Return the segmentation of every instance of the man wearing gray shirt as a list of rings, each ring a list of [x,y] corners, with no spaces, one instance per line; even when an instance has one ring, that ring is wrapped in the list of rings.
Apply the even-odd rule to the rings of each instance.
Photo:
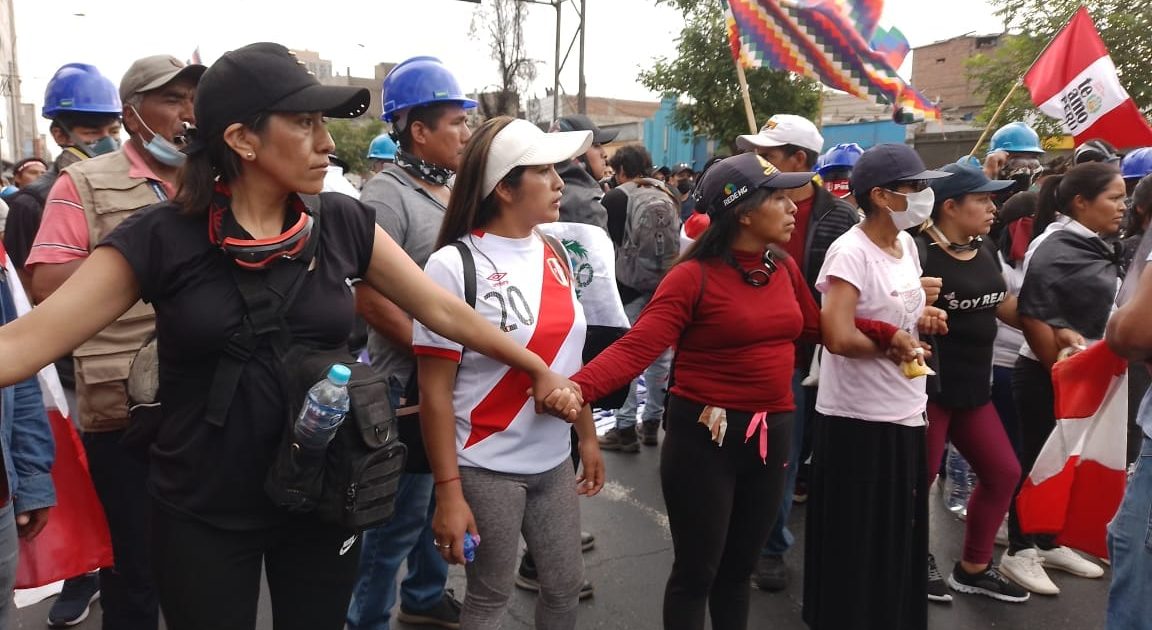
[[[384,80],[384,119],[393,125],[393,135],[400,145],[394,163],[386,165],[362,188],[361,201],[375,211],[377,223],[422,267],[432,253],[449,198],[449,181],[458,166],[463,148],[471,135],[465,112],[477,104],[464,96],[452,74],[434,57],[415,57],[396,66]],[[393,519],[385,526],[364,532],[359,574],[346,621],[350,630],[388,630],[396,595],[395,583],[401,564],[407,559],[407,575],[402,584],[398,620],[407,624],[459,628],[460,605],[445,588],[447,566],[435,547],[430,524],[435,504],[432,500],[434,483],[421,438],[418,415],[399,415],[400,438],[408,446],[408,461],[399,485]],[[415,405],[415,362],[411,351],[412,323],[408,315],[377,292],[361,283],[356,288],[357,310],[369,325],[368,349],[373,367],[390,380],[393,406],[398,409]]]

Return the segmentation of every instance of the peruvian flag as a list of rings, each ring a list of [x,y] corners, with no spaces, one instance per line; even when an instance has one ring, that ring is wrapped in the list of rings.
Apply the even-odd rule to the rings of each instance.
[[[1104,139],[1119,148],[1152,146],[1152,127],[1120,83],[1115,66],[1086,8],[1082,5],[1070,21],[1054,39],[1024,76],[1023,82],[1030,92],[1033,103],[1045,114],[1061,120],[1065,131],[1074,137],[1076,144],[1095,138]]]
[[[1097,342],[1086,350],[1056,364],[1052,372],[1055,395],[1056,424],[1015,502],[1023,532],[1057,534],[1058,543],[1101,557],[1107,557],[1106,528],[1120,505],[1126,480],[1125,452],[1127,419],[1127,362],[1112,352],[1104,342]]]
[[[50,364],[39,372],[38,379],[55,444],[55,457],[51,473],[57,497],[57,504],[50,512],[46,527],[32,540],[20,539],[15,587],[20,590],[43,586],[114,564],[110,535],[104,511],[91,480],[84,448],[69,415],[69,407],[54,365]],[[17,312],[22,316],[32,309],[16,273],[8,272],[7,277]],[[15,266],[0,243],[0,266],[5,270],[13,270]]]

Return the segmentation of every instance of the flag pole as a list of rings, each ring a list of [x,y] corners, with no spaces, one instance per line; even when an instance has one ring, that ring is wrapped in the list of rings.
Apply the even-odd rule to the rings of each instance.
[[[980,136],[975,145],[969,153],[968,157],[974,156],[977,151],[986,139],[989,133],[998,120],[1003,110],[1018,88],[1021,84],[1023,80],[1017,80],[1012,86],[1008,93],[996,109]]]
[[[749,87],[743,67],[738,58],[735,61],[737,75],[741,89],[741,93],[750,133],[754,134],[758,131],[750,97]]]

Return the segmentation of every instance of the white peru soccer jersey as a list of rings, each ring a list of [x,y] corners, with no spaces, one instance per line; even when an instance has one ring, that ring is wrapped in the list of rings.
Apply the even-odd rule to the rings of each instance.
[[[460,361],[453,400],[456,417],[456,440],[459,464],[514,474],[535,474],[553,469],[570,456],[570,424],[553,416],[537,414],[532,400],[525,393],[532,383],[528,375],[473,351],[463,351],[461,345],[436,334],[415,321],[412,345],[417,356],[437,356]],[[563,265],[538,235],[516,240],[477,231],[461,239],[472,252],[476,268],[476,311],[506,334],[541,357],[557,374],[573,375],[581,366],[586,327],[583,313]],[[463,266],[459,251],[449,245],[433,253],[424,269],[431,279],[455,295],[464,298]]]

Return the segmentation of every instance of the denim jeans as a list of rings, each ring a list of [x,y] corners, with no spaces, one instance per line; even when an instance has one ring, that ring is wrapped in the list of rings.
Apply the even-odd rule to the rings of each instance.
[[[434,547],[431,523],[435,507],[433,499],[434,482],[432,473],[405,473],[400,478],[393,518],[386,525],[363,532],[359,572],[347,618],[348,630],[388,630],[392,610],[396,601],[396,579],[402,563],[407,559],[407,574],[401,584],[400,595],[402,608],[411,611],[424,611],[435,607],[443,597],[449,567]],[[404,391],[393,380],[392,403],[397,404]]]
[[[660,422],[663,418],[669,375],[673,353],[669,347],[643,372],[647,393],[643,417],[644,422]],[[616,429],[627,429],[635,427],[638,406],[637,393],[637,380],[630,383],[627,397],[623,405],[615,414]],[[642,295],[624,306],[625,312],[631,323],[635,323],[640,313],[651,299],[651,295]]]
[[[1108,527],[1108,549],[1113,571],[1107,610],[1107,630],[1136,630],[1149,627],[1152,614],[1152,557],[1152,466],[1152,439],[1145,434],[1134,474],[1129,480],[1120,508]]]
[[[15,523],[12,503],[10,501],[0,509],[0,629],[8,629],[16,626],[12,622],[14,615],[13,590],[16,577],[19,553],[17,530]]]
[[[788,465],[785,471],[784,489],[777,517],[767,542],[761,552],[762,556],[781,556],[787,552],[795,542],[794,536],[788,528],[787,523],[793,504],[793,497],[798,470],[802,464],[799,460],[803,448],[807,411],[806,399],[807,389],[800,384],[807,375],[807,369],[794,370],[792,386],[796,409],[794,413],[794,419]]]

